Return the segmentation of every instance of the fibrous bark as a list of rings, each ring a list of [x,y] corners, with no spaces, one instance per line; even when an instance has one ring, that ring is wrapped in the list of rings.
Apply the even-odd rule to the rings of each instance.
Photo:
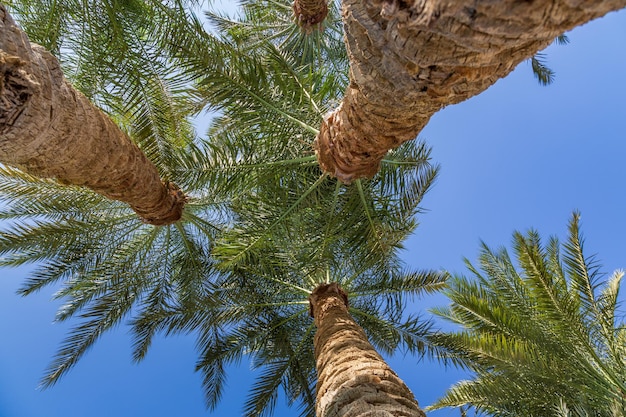
[[[317,417],[354,417],[361,416],[426,417],[409,389],[370,344],[363,330],[349,314],[347,295],[337,283],[318,285],[309,298],[311,309],[317,328],[314,341],[317,374],[316,413]]]
[[[293,6],[294,16],[299,26],[306,32],[311,32],[314,28],[319,27],[326,17],[328,13],[328,9],[327,0],[293,0]]]
[[[508,74],[520,63],[551,43],[555,37],[575,27],[612,11],[626,7],[626,0],[577,0],[531,1],[509,0],[498,1],[440,0],[343,0],[342,11],[351,68],[350,83],[341,105],[325,118],[314,144],[321,168],[347,183],[357,178],[371,177],[378,171],[380,162],[388,151],[417,136],[433,114],[448,105],[457,103],[480,93]]]
[[[84,96],[72,87],[62,74],[58,60],[43,48],[30,43],[26,35],[15,23],[4,7],[0,4],[0,162],[12,166],[39,177],[55,178],[63,183],[88,187],[109,198],[126,202],[145,222],[156,225],[170,224],[180,219],[186,198],[175,184],[162,181],[156,168],[118,126]]]

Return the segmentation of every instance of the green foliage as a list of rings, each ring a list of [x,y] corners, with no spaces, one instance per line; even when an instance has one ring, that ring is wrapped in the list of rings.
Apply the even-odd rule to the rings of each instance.
[[[348,66],[346,51],[343,45],[343,31],[340,13],[340,3],[336,1],[328,1],[329,12],[320,29],[309,32],[303,32],[298,24],[294,24],[293,7],[293,2],[289,0],[244,0],[239,2],[242,16],[235,18],[212,12],[207,13],[208,20],[213,24],[222,39],[231,39],[238,47],[250,52],[263,47],[269,42],[277,46],[295,59],[299,65],[332,65],[331,74],[342,74],[342,78],[347,82]]]
[[[161,315],[165,320],[158,326],[165,331],[197,334],[199,357],[197,368],[204,376],[204,387],[207,403],[212,408],[218,403],[226,383],[228,366],[247,359],[258,372],[244,407],[244,414],[248,416],[271,415],[281,388],[289,403],[299,403],[302,416],[314,416],[315,361],[313,355],[314,324],[309,315],[308,295],[321,282],[338,281],[347,292],[350,300],[350,311],[357,322],[361,325],[376,348],[390,354],[400,349],[412,353],[424,352],[426,336],[431,324],[415,317],[402,316],[403,307],[412,297],[442,289],[447,275],[440,272],[424,271],[408,272],[403,270],[397,255],[391,254],[370,266],[363,254],[338,251],[331,257],[320,254],[314,241],[308,240],[308,235],[275,233],[261,263],[251,262],[235,269],[226,280],[220,282],[219,298],[222,302],[216,311],[210,303],[197,303],[197,309],[181,308],[165,309]]]
[[[31,40],[45,47],[60,59],[65,74],[75,87],[113,118],[142,149],[159,170],[164,179],[171,180],[173,175],[168,170],[175,158],[176,148],[191,143],[194,135],[190,119],[194,109],[189,80],[183,78],[162,43],[171,34],[176,22],[186,21],[185,3],[152,1],[126,1],[112,0],[92,2],[72,0],[15,1],[10,2],[10,9]],[[161,24],[166,20],[170,25]]]
[[[290,1],[241,2],[243,13],[237,20],[210,14],[215,31],[207,31],[202,21],[192,13],[193,1],[90,2],[30,0],[10,4],[31,37],[60,56],[67,78],[114,119],[144,151],[166,179],[176,182],[190,198],[181,222],[158,228],[141,223],[127,206],[82,189],[34,178],[9,168],[0,169],[0,218],[4,220],[0,238],[0,267],[34,263],[38,265],[20,292],[24,295],[52,285],[63,304],[56,319],[77,321],[43,379],[43,386],[54,385],[105,332],[126,321],[132,325],[134,360],[145,358],[155,334],[189,333],[197,337],[198,361],[208,406],[215,407],[223,392],[227,366],[249,359],[260,372],[244,406],[245,415],[270,415],[281,389],[290,403],[299,404],[302,415],[313,415],[314,401],[313,323],[308,313],[307,295],[321,282],[338,281],[351,297],[351,312],[377,348],[384,352],[423,352],[429,324],[401,312],[409,298],[440,289],[446,277],[442,272],[404,271],[398,256],[403,240],[414,230],[421,200],[434,181],[439,168],[430,162],[430,149],[422,142],[410,142],[388,154],[378,175],[346,186],[319,171],[312,144],[324,114],[338,103],[347,85],[347,59],[343,43],[337,2],[333,2],[324,30],[305,34],[292,22]],[[197,138],[189,120],[205,111],[213,115],[205,139]]]
[[[1,168],[0,195],[2,206],[0,216],[4,226],[0,236],[0,266],[13,266],[31,263],[38,265],[19,291],[26,295],[52,285],[58,290],[54,297],[63,302],[56,316],[60,322],[76,316],[79,322],[71,331],[42,381],[42,385],[51,385],[75,363],[103,332],[113,327],[132,313],[140,318],[165,305],[188,303],[211,289],[213,284],[206,278],[218,274],[208,255],[213,237],[223,226],[218,215],[220,208],[207,205],[201,210],[193,206],[186,215],[186,222],[159,228],[143,224],[126,205],[112,201],[82,188],[61,186],[53,181],[37,179],[12,169]]]
[[[340,250],[378,250],[381,257],[416,225],[413,219],[423,196],[435,179],[438,168],[430,163],[429,149],[423,144],[409,144],[388,155],[380,174],[371,181],[359,181],[353,186],[345,186],[323,175],[316,164],[312,144],[323,116],[341,97],[345,88],[347,61],[342,40],[337,31],[329,30],[316,34],[304,35],[291,20],[291,6],[288,1],[242,2],[243,17],[239,20],[209,15],[219,32],[215,35],[204,31],[197,22],[170,39],[169,44],[184,73],[195,82],[200,107],[220,112],[208,128],[208,139],[200,145],[205,150],[183,167],[181,174],[187,184],[211,184],[213,193],[229,200],[234,214],[232,228],[222,235],[214,251],[225,267],[233,267],[242,263],[260,262],[274,233],[295,233],[290,217],[297,218],[301,229],[329,256],[327,242],[340,239],[346,246]],[[302,55],[301,42],[319,42],[324,47],[310,47],[318,53],[307,58]],[[339,23],[336,3],[327,20],[327,26],[334,27]],[[380,220],[387,217],[394,220],[385,225]],[[333,219],[319,225],[322,216]]]
[[[285,185],[279,188],[263,186],[274,182],[265,181],[257,187],[257,192],[232,201],[237,217],[236,225],[221,236],[214,253],[227,267],[242,263],[261,262],[266,252],[265,242],[271,242],[271,236],[275,233],[290,235],[302,234],[316,244],[321,258],[332,257],[334,250],[363,251],[374,253],[380,258],[395,247],[400,247],[402,240],[417,226],[413,217],[419,210],[418,204],[434,180],[437,171],[428,163],[428,151],[423,144],[408,144],[389,157],[391,162],[395,156],[407,163],[396,169],[384,168],[378,177],[371,181],[362,180],[351,186],[346,186],[321,174],[316,165],[288,165],[274,166],[270,174],[253,170],[243,173],[246,181],[256,181],[256,175],[276,175],[275,180]],[[343,245],[340,250],[331,245],[338,241]]]
[[[401,313],[408,297],[441,288],[445,275],[437,273],[404,273],[396,254],[403,240],[414,230],[419,201],[434,179],[436,171],[429,163],[429,151],[423,144],[410,143],[390,155],[379,175],[372,180],[346,186],[321,174],[311,158],[304,157],[271,161],[292,146],[302,146],[301,142],[288,142],[281,148],[265,152],[263,147],[279,141],[259,142],[259,148],[246,153],[233,144],[240,139],[232,135],[234,129],[228,129],[217,155],[208,166],[215,167],[219,161],[235,161],[224,180],[218,180],[224,173],[218,169],[207,169],[199,178],[212,178],[213,183],[222,184],[234,195],[240,190],[253,188],[254,192],[233,199],[234,225],[218,237],[213,254],[221,268],[239,273],[228,296],[224,284],[220,285],[227,324],[213,326],[203,319],[189,319],[200,328],[198,369],[204,374],[204,386],[208,405],[213,407],[221,397],[227,365],[244,360],[246,353],[260,373],[248,397],[244,410],[246,415],[265,415],[272,412],[279,388],[283,390],[288,401],[301,404],[302,415],[313,415],[314,397],[313,323],[308,314],[307,296],[320,282],[337,281],[347,290],[352,301],[351,313],[364,328],[375,347],[389,354],[401,347],[411,352],[424,352],[424,336],[430,326],[414,317],[402,317]],[[182,310],[171,314],[181,318],[176,327],[187,330],[190,326]],[[225,331],[222,335],[215,334],[217,326]],[[198,315],[205,318],[209,313],[202,311]],[[226,152],[230,149],[237,150],[229,156]]]
[[[448,307],[434,310],[438,315],[461,326],[462,330],[436,336],[433,342],[448,350],[449,358],[473,371],[476,375],[473,380],[461,382],[451,388],[448,393],[431,407],[472,405],[480,411],[497,416],[624,416],[626,392],[626,334],[623,320],[617,316],[619,286],[624,272],[618,271],[603,282],[596,260],[583,256],[583,241],[579,232],[579,214],[574,214],[569,226],[568,241],[561,245],[555,237],[543,244],[536,231],[514,235],[514,249],[520,270],[515,268],[505,249],[495,251],[483,245],[480,260],[480,270],[467,262],[474,279],[459,277],[450,280],[447,294],[453,303]]]
[[[546,55],[542,53],[537,53],[530,59],[531,63],[531,66],[534,76],[541,85],[545,86],[550,84],[554,81],[555,77],[554,71],[549,68],[546,63]],[[569,43],[567,35],[563,34],[554,39],[554,43],[561,45],[565,45]]]
[[[554,71],[547,67],[545,60],[545,54],[537,53],[531,59],[531,64],[534,76],[538,81],[541,85],[547,85],[551,84],[554,80],[555,75]]]

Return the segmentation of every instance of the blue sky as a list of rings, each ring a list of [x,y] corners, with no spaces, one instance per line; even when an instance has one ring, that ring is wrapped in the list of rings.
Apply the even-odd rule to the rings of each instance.
[[[463,257],[475,259],[481,239],[492,246],[510,245],[512,231],[535,228],[545,235],[565,236],[567,222],[575,208],[581,212],[587,254],[597,253],[606,273],[626,266],[626,81],[626,9],[569,32],[570,45],[551,47],[546,51],[549,66],[556,71],[556,83],[547,87],[538,86],[528,63],[522,63],[514,72],[484,93],[458,105],[452,106],[435,115],[421,135],[434,147],[433,158],[443,166],[438,182],[422,203],[427,212],[419,218],[421,225],[406,244],[405,260],[417,268],[444,268],[464,274]],[[140,364],[132,364],[130,338],[127,328],[121,326],[103,338],[58,385],[44,391],[36,390],[38,382],[64,336],[67,325],[51,323],[58,305],[50,301],[52,294],[49,289],[23,299],[14,294],[26,274],[24,269],[3,270],[0,285],[0,417],[209,416],[204,406],[199,375],[193,372],[196,355],[192,338],[181,337],[156,340],[146,359]],[[461,376],[412,357],[391,358],[390,363],[414,392],[421,405],[428,405]],[[215,415],[239,416],[251,375],[245,362],[231,373],[224,400]],[[419,309],[447,303],[442,296],[433,296],[415,303],[414,308]],[[296,415],[297,410],[286,410],[280,402],[276,415]],[[443,410],[432,416],[458,416],[458,410]]]

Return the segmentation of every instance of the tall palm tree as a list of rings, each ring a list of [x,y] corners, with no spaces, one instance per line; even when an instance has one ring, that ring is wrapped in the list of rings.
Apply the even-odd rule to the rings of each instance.
[[[198,368],[204,375],[207,402],[211,407],[219,401],[227,364],[236,363],[249,353],[253,365],[263,369],[245,405],[246,416],[270,413],[276,400],[277,390],[282,386],[289,401],[299,400],[303,405],[303,414],[312,416],[314,404],[318,406],[318,416],[328,415],[320,406],[328,401],[316,401],[312,389],[316,367],[312,347],[332,345],[332,339],[341,333],[331,332],[313,342],[315,323],[310,320],[307,300],[319,285],[334,282],[342,286],[350,298],[351,312],[378,349],[388,354],[403,345],[411,351],[420,350],[425,328],[413,317],[403,320],[402,307],[406,296],[442,286],[443,275],[436,273],[403,274],[396,253],[402,242],[415,227],[414,219],[421,197],[431,183],[434,171],[428,166],[424,146],[405,146],[395,151],[373,181],[360,180],[350,187],[320,174],[317,165],[290,164],[268,170],[259,169],[269,155],[276,155],[276,147],[267,152],[263,140],[255,150],[242,153],[230,124],[225,131],[213,137],[213,142],[219,150],[239,149],[237,154],[247,174],[238,180],[236,165],[230,171],[231,187],[238,187],[238,181],[249,181],[257,185],[256,192],[234,200],[233,207],[236,223],[216,240],[213,252],[221,267],[234,272],[233,281],[220,283],[223,310],[216,316],[227,323],[208,319],[213,315],[200,302],[197,309],[167,308],[144,322],[167,332],[196,330],[200,334],[197,344],[201,347]],[[327,350],[318,360],[318,375],[325,374],[325,358],[344,362],[349,358]],[[372,369],[363,369],[363,374],[341,374],[356,385]],[[312,311],[319,310],[323,298],[312,297]],[[234,154],[218,153],[217,161],[234,160]],[[364,339],[361,346],[371,355],[378,358]],[[330,325],[320,317],[316,322],[326,328]],[[279,175],[275,181],[266,181],[267,175]],[[323,377],[324,384],[337,381]],[[280,181],[283,187],[267,186]],[[348,321],[348,309],[341,312]],[[320,385],[318,396],[326,390]],[[413,396],[404,390],[408,401]],[[417,404],[409,407],[415,414]]]
[[[157,168],[117,125],[65,79],[57,59],[43,48],[30,42],[27,36],[15,23],[4,6],[0,6],[0,54],[2,73],[0,119],[0,162],[19,168],[31,174],[43,177],[55,178],[62,183],[86,186],[105,196],[128,203],[143,220],[150,224],[159,225],[169,224],[180,219],[185,202],[185,196],[174,183],[161,179]]]
[[[448,105],[460,102],[480,93],[512,71],[520,62],[533,56],[564,32],[626,5],[626,0],[607,0],[572,3],[565,0],[554,3],[536,2],[501,1],[496,4],[452,0],[443,2],[436,0],[407,1],[350,0],[342,2],[342,14],[350,63],[350,83],[341,104],[325,118],[316,141],[316,152],[322,169],[346,182],[374,175],[388,150],[416,137],[434,113]]]
[[[449,307],[437,309],[435,313],[462,327],[459,331],[438,335],[433,341],[448,350],[450,358],[475,372],[475,378],[457,384],[430,408],[470,405],[493,416],[597,416],[616,417],[626,415],[626,327],[618,312],[618,293],[623,272],[616,271],[604,282],[595,258],[585,257],[579,227],[579,215],[575,214],[570,222],[567,242],[561,245],[555,237],[544,243],[535,231],[514,234],[514,250],[520,269],[516,268],[505,249],[494,251],[483,244],[479,269],[467,262],[473,278],[457,277],[450,280],[447,294],[452,301]]]
[[[232,320],[239,319],[249,333],[261,333],[272,309],[279,306],[281,291],[269,284],[291,273],[308,282],[308,291],[289,295],[296,305],[306,306],[308,293],[326,278],[326,270],[348,271],[337,278],[352,297],[355,268],[327,266],[348,254],[361,261],[359,268],[393,264],[393,254],[406,236],[414,230],[420,201],[435,179],[437,168],[429,162],[429,149],[423,144],[412,143],[390,154],[378,176],[346,186],[320,172],[310,145],[316,132],[313,126],[344,88],[346,79],[339,59],[331,72],[318,61],[342,56],[334,41],[337,31],[304,38],[300,31],[288,31],[278,46],[270,42],[245,43],[247,53],[242,54],[237,42],[250,36],[237,25],[221,19],[224,28],[234,34],[231,42],[202,31],[200,22],[192,17],[176,24],[179,31],[166,38],[175,60],[192,50],[183,75],[198,81],[197,96],[200,109],[208,103],[221,112],[210,127],[207,140],[190,142],[181,151],[155,152],[155,160],[188,191],[189,202],[180,222],[161,228],[150,228],[133,218],[124,207],[74,187],[59,189],[58,184],[6,169],[0,194],[8,204],[1,216],[10,221],[0,240],[2,266],[41,261],[42,265],[21,290],[24,295],[63,280],[59,295],[66,301],[59,313],[59,320],[82,319],[69,335],[44,378],[43,385],[53,385],[103,333],[124,319],[130,319],[136,330],[135,359],[143,358],[156,331],[200,331],[199,345],[219,342],[231,336]],[[366,315],[359,320],[376,322],[369,334],[382,346],[398,345],[398,337],[376,333],[395,325],[409,332],[420,327],[417,321],[401,323],[399,304],[394,304],[396,320],[387,327]],[[286,387],[309,392],[307,404],[314,404],[310,383],[315,367],[311,349],[306,374],[280,374]],[[248,413],[261,412],[274,394],[260,389]],[[285,242],[286,236],[305,238],[298,266],[290,264],[296,245]],[[275,339],[262,352],[270,358],[284,358],[288,351],[279,349]],[[296,46],[311,39],[324,47],[305,54]],[[293,353],[298,346],[314,346],[300,333],[293,332]],[[411,279],[393,291],[411,292]],[[219,369],[219,361],[209,358],[206,367]],[[256,317],[259,302],[266,306],[263,317]],[[304,328],[314,329],[307,314],[301,314],[299,320],[309,320]],[[362,298],[374,302],[371,287]],[[209,251],[219,258],[219,271]],[[283,253],[270,262],[269,253]],[[220,397],[213,391],[208,391],[208,399]],[[369,284],[361,273],[361,288]],[[383,270],[373,278],[391,274]],[[221,385],[207,383],[208,390]],[[270,360],[263,365],[274,369]],[[130,129],[134,135],[145,131]],[[289,326],[302,324],[293,320]],[[91,80],[87,71],[83,79]],[[264,289],[259,295],[251,291]]]
[[[223,188],[191,182],[199,176],[191,171],[188,185],[192,197],[181,222],[155,229],[137,220],[126,206],[79,187],[60,187],[55,181],[38,179],[7,168],[1,171],[0,192],[3,204],[0,216],[6,225],[0,237],[0,266],[13,266],[36,262],[39,266],[20,290],[24,296],[53,284],[61,285],[55,296],[65,301],[56,316],[59,321],[78,319],[42,380],[44,387],[56,383],[105,332],[124,320],[130,320],[135,333],[134,359],[143,359],[156,333],[194,332],[198,337],[199,357],[198,368],[204,375],[208,403],[213,406],[219,399],[223,383],[225,365],[249,353],[256,365],[264,369],[245,407],[247,415],[258,415],[270,410],[281,385],[290,400],[303,402],[305,415],[312,415],[315,404],[313,338],[314,323],[310,320],[307,298],[320,283],[339,282],[350,298],[350,312],[378,349],[389,354],[400,348],[419,352],[427,326],[415,317],[404,318],[401,310],[408,297],[442,287],[443,273],[404,273],[396,255],[403,239],[413,231],[420,198],[431,182],[424,182],[424,172],[434,174],[424,160],[408,164],[407,154],[400,170],[390,167],[380,173],[388,178],[347,187],[326,176],[306,198],[295,198],[293,193],[308,186],[305,177],[319,174],[315,165],[301,166],[291,178],[279,189],[259,188],[259,193],[228,200],[224,198]],[[251,167],[244,158],[241,166],[223,166],[223,170],[246,170],[253,182],[268,176],[273,167]],[[204,160],[206,151],[180,153],[182,168]],[[395,152],[423,153],[425,149],[408,147]],[[404,189],[392,186],[391,178],[404,185]],[[317,345],[331,343],[328,338],[322,338]],[[320,308],[313,299],[313,312]],[[208,253],[212,247],[217,261]],[[208,165],[199,164],[199,172]],[[284,170],[295,170],[287,164]]]
[[[170,334],[195,332],[199,349],[197,368],[204,376],[204,387],[208,405],[214,407],[220,399],[227,376],[226,367],[248,358],[253,367],[259,370],[244,407],[246,416],[270,415],[281,387],[288,402],[300,404],[303,416],[358,415],[375,409],[410,416],[423,416],[412,394],[376,351],[391,354],[400,348],[411,353],[424,352],[424,342],[429,325],[417,317],[403,315],[403,307],[411,297],[440,289],[444,285],[445,273],[428,271],[404,271],[395,249],[384,251],[384,257],[366,250],[350,252],[342,250],[343,241],[311,233],[311,223],[320,223],[314,230],[333,230],[321,225],[333,221],[324,211],[302,211],[289,218],[289,227],[273,234],[272,243],[265,246],[265,256],[240,263],[232,274],[218,285],[222,304],[217,310],[209,303],[199,302],[194,308],[164,305],[162,310],[136,325],[138,340],[143,340],[143,326]],[[317,373],[317,390],[313,392]]]

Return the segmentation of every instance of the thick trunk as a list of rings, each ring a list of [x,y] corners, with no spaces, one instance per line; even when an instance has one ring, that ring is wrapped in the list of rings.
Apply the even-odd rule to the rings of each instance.
[[[293,6],[294,16],[298,24],[302,27],[305,32],[309,32],[320,25],[324,20],[328,13],[328,9],[327,0],[293,0]]]
[[[340,106],[325,118],[315,144],[321,168],[345,182],[362,177],[371,177],[378,171],[380,162],[388,150],[416,137],[434,113],[448,105],[457,103],[480,93],[509,73],[522,61],[549,45],[555,37],[586,22],[626,6],[626,0],[485,1],[439,0],[344,0],[342,10],[351,67],[351,83]]]
[[[102,112],[90,103],[88,99],[74,89],[63,76],[57,59],[38,45],[30,44],[25,33],[19,29],[4,7],[0,4],[0,162],[19,168],[35,176],[56,178],[64,183],[88,187],[107,197],[128,203],[145,222],[160,225],[172,223],[180,219],[186,198],[174,184],[161,181],[157,169],[117,126]]]
[[[425,417],[411,391],[389,367],[368,341],[362,328],[353,320],[348,311],[347,295],[336,283],[319,285],[309,298],[311,310],[317,329],[314,341],[317,372],[318,376],[316,404],[316,416],[321,417],[395,416]]]

